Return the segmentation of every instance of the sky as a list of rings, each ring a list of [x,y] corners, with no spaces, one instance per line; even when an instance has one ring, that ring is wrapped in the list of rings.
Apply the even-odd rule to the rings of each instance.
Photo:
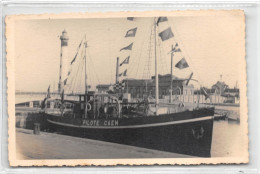
[[[69,57],[69,62],[73,59],[77,51],[78,46],[85,34],[88,45],[87,50],[87,65],[88,83],[93,87],[98,84],[112,84],[115,82],[116,58],[119,57],[121,62],[128,56],[130,56],[130,63],[120,67],[119,71],[123,72],[126,68],[128,72],[128,78],[136,78],[140,79],[150,75],[154,75],[154,34],[152,30],[154,18],[148,17],[139,17],[134,19],[134,21],[129,21],[125,18],[90,18],[62,19],[40,19],[26,20],[22,19],[15,22],[15,86],[16,90],[27,91],[46,91],[49,85],[51,85],[51,90],[57,90],[57,86],[59,77],[60,55],[61,48],[59,37],[65,28],[69,37],[68,47]],[[173,75],[182,78],[187,78],[192,71],[194,74],[193,78],[199,80],[200,85],[210,87],[222,78],[232,89],[240,81],[241,73],[239,64],[245,59],[243,52],[244,50],[244,22],[240,15],[226,13],[219,15],[213,15],[191,15],[168,17],[168,21],[160,23],[157,29],[158,33],[171,26],[174,37],[166,41],[161,41],[157,34],[156,36],[158,65],[159,73],[164,74],[170,73],[170,65],[171,57],[168,53],[173,45],[177,43],[182,51],[174,55],[173,59],[174,65],[184,56],[190,66],[183,70],[173,67]],[[73,64],[72,69],[83,72],[83,62],[78,58],[77,63]],[[137,27],[136,36],[125,38],[126,31]],[[128,45],[133,42],[133,47],[131,51],[128,50],[120,51],[120,49]],[[83,76],[79,76],[77,86],[83,87]],[[71,78],[75,78],[75,74],[71,73]],[[148,67],[151,67],[148,74]]]

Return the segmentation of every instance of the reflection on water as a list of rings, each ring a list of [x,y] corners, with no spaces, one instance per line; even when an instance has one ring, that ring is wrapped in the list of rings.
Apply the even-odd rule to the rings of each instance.
[[[243,149],[243,144],[244,144],[241,132],[243,132],[239,123],[234,121],[233,122],[225,120],[226,121],[214,121],[213,134],[212,143],[211,156],[214,157],[229,157],[240,156],[244,153],[246,149]],[[24,101],[43,100],[45,96],[46,95],[16,95],[16,102],[14,103],[26,102]],[[215,108],[218,109],[230,110],[239,114],[239,107],[226,107],[222,108],[219,106]]]
[[[214,157],[229,157],[240,156],[244,151],[242,144],[243,144],[242,139],[243,141],[241,134],[241,127],[239,123],[234,121],[233,122],[227,121],[216,121],[214,122],[213,135],[212,143],[211,156]]]

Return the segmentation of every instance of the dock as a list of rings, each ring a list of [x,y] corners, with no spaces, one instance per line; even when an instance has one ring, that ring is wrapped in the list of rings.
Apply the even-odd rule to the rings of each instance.
[[[19,159],[82,159],[102,159],[125,158],[192,158],[192,156],[174,153],[155,150],[125,145],[94,140],[63,135],[58,134],[54,133],[40,132],[40,135],[33,134],[33,130],[24,129],[20,128],[16,128],[16,135],[17,147],[16,145],[17,157]]]

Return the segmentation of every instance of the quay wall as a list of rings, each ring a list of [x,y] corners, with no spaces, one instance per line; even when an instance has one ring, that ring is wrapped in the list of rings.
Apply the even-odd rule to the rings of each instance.
[[[43,112],[18,112],[20,111],[16,112],[16,126],[17,128],[34,129],[34,124],[36,123],[40,123],[40,130],[42,131],[46,130],[47,126],[47,123],[46,118]]]

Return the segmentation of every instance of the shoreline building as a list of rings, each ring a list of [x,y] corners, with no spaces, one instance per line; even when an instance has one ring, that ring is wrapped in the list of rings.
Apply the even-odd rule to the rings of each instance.
[[[151,79],[125,79],[121,82],[124,83],[124,87],[123,92],[125,93],[129,93],[131,96],[131,98],[142,98],[148,95],[154,97],[155,89],[155,77],[153,76],[152,75]],[[194,87],[195,86],[191,85],[186,86],[186,79],[179,78],[175,76],[172,77],[173,81],[172,86],[173,84],[173,90],[172,95],[193,95],[194,91]],[[170,94],[171,77],[170,73],[165,75],[160,75],[158,76],[159,82],[159,98],[161,99],[165,99],[167,95],[168,97]],[[96,86],[98,92],[102,93],[107,92],[111,89],[111,85],[107,84],[101,84]]]
[[[221,81],[217,81],[216,83],[211,86],[211,88],[208,88],[204,87],[204,89],[206,92],[206,93],[210,95],[211,101],[213,103],[239,103],[240,101],[240,90],[236,86],[233,88],[229,88],[229,87],[225,82]],[[202,89],[199,90],[195,90],[194,93],[196,95],[204,94]]]
[[[112,89],[113,85],[109,84],[98,84],[96,87],[96,91],[99,93],[106,93],[110,90]]]

